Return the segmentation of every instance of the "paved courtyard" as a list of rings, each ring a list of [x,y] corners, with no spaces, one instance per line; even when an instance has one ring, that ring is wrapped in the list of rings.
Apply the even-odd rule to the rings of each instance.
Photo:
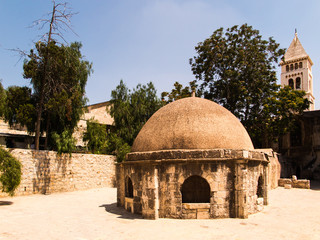
[[[287,239],[320,240],[320,188],[316,186],[311,190],[278,188],[269,192],[269,204],[262,212],[250,215],[248,219],[185,220],[164,219],[154,220],[144,220],[138,215],[134,215],[116,207],[116,188],[104,188],[85,191],[44,195],[36,195],[8,198],[0,198],[0,240],[57,239],[79,240],[126,239],[199,239],[203,240],[210,239]]]

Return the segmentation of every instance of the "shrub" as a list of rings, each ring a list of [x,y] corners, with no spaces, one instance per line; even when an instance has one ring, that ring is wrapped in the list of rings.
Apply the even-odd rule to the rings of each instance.
[[[4,192],[8,193],[11,196],[13,196],[15,190],[19,185],[21,181],[21,163],[15,158],[7,151],[2,148],[0,148],[0,189]]]

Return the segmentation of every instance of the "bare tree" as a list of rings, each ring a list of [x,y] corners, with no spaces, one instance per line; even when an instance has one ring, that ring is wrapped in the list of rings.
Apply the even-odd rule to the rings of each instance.
[[[71,27],[71,17],[77,13],[73,13],[66,2],[62,3],[58,3],[54,0],[52,0],[53,7],[51,12],[48,14],[48,18],[39,19],[33,22],[33,27],[38,26],[40,31],[48,26],[48,31],[44,33],[41,37],[39,42],[44,42],[47,46],[53,41],[58,43],[61,38],[65,43],[66,41],[63,36],[63,32],[65,32],[69,29],[74,33]],[[35,149],[39,151],[40,128],[41,123],[41,119],[44,107],[45,87],[48,80],[48,60],[50,56],[49,48],[47,47],[46,53],[43,60],[43,74],[39,84],[39,100],[37,108],[37,114],[35,130]]]

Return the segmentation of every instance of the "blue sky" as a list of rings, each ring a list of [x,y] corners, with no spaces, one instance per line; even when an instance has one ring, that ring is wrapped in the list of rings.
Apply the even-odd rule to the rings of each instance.
[[[169,91],[173,88],[173,84],[176,80],[185,85],[194,80],[188,60],[195,55],[194,47],[200,42],[206,39],[219,27],[227,28],[236,25],[248,24],[259,30],[264,39],[272,37],[284,48],[288,48],[294,36],[295,27],[299,38],[303,46],[313,61],[314,93],[316,100],[316,109],[320,108],[320,49],[319,45],[320,35],[319,25],[320,21],[320,1],[316,0],[303,1],[291,0],[270,0],[266,1],[244,0],[138,0],[69,0],[69,5],[77,14],[72,19],[72,26],[78,37],[69,31],[65,36],[68,42],[79,41],[83,44],[82,52],[89,61],[93,63],[94,72],[88,80],[86,92],[90,104],[101,102],[110,99],[111,92],[119,83],[122,78],[129,88],[133,88],[139,83],[145,84],[152,80],[160,97],[161,91]],[[25,85],[30,86],[29,80],[22,77],[22,69],[23,61],[19,61],[17,54],[6,49],[18,48],[28,51],[33,47],[33,42],[37,41],[42,32],[35,28],[28,28],[33,21],[41,18],[51,11],[52,5],[51,0],[0,0],[0,78],[4,87],[15,85],[21,86]],[[277,76],[280,80],[280,71]]]

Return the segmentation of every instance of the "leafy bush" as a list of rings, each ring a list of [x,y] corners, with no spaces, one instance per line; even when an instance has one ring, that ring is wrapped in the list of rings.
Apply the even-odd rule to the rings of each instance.
[[[0,147],[0,187],[2,191],[7,193],[11,196],[13,196],[15,190],[19,185],[21,181],[21,163],[16,159],[7,151]]]
[[[56,150],[60,156],[63,153],[69,153],[71,157],[72,150],[73,152],[75,149],[75,144],[76,142],[69,130],[64,130],[66,131],[63,131],[61,135],[60,135],[55,132],[52,134],[52,138],[54,142],[55,148],[54,150]]]
[[[83,141],[87,142],[87,146],[90,151],[95,154],[99,154],[106,153],[107,137],[107,133],[106,126],[98,123],[98,122],[92,119],[88,121],[87,122],[87,129],[83,137]]]

